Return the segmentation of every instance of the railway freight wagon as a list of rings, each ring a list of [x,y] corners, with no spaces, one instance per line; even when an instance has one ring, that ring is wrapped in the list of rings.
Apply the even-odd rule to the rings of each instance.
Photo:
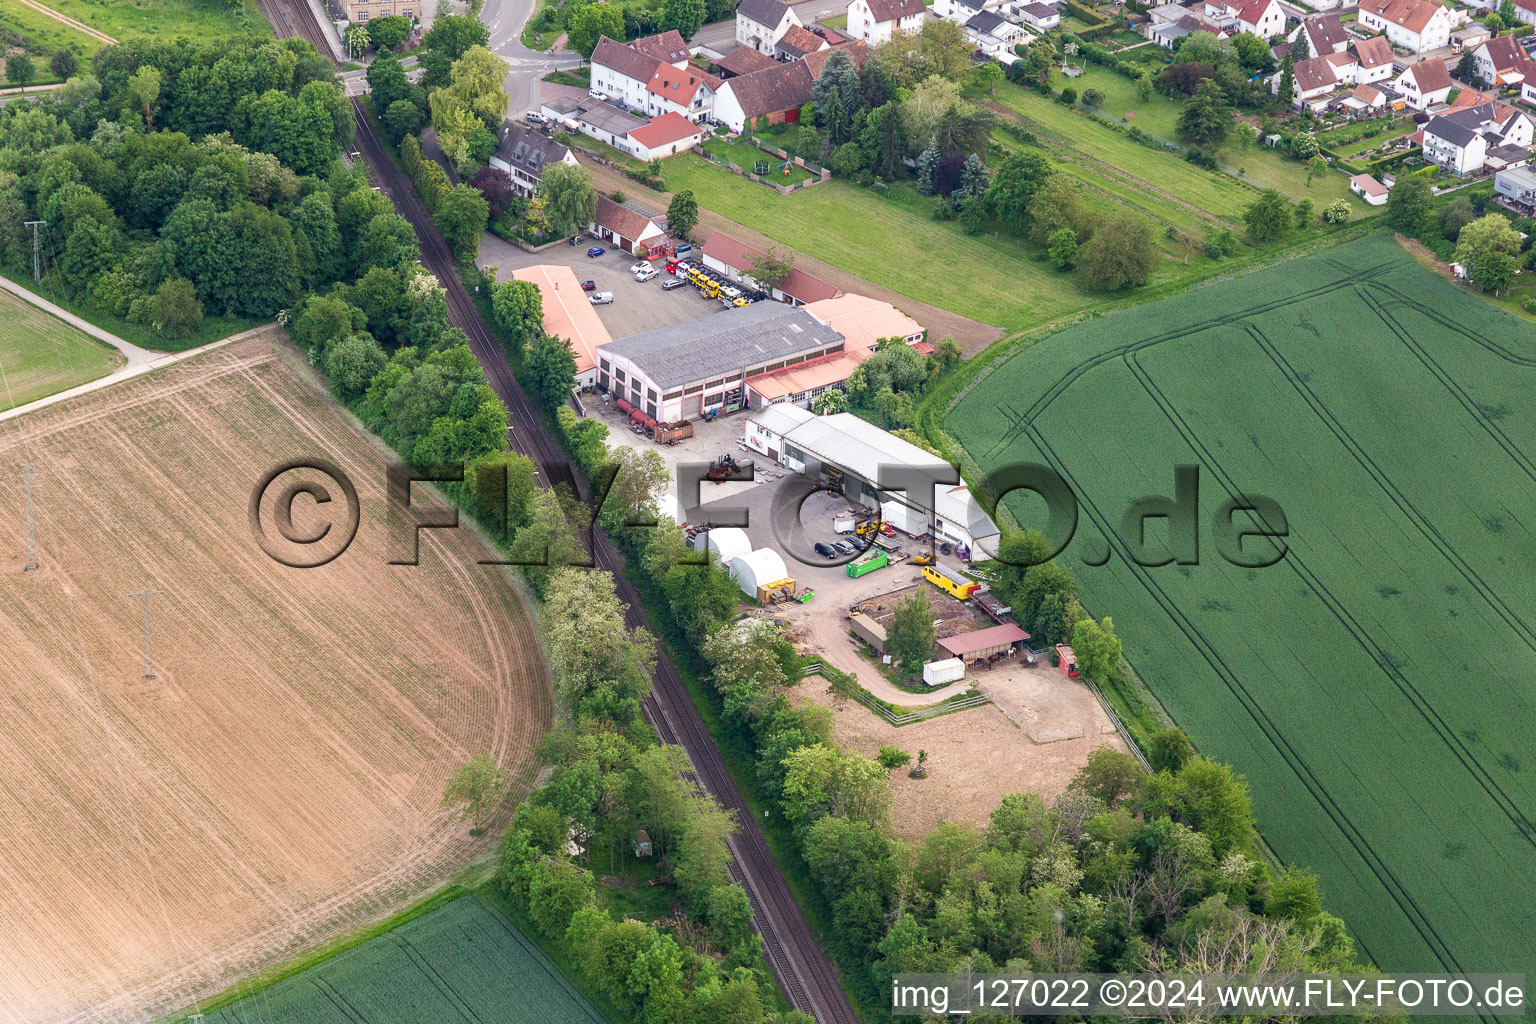
[[[965,578],[942,565],[936,564],[923,567],[922,572],[923,577],[947,593],[959,600],[968,600],[981,588],[980,584]]]

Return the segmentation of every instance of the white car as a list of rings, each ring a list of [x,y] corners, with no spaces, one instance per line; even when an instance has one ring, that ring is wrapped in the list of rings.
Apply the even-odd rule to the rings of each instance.
[[[590,296],[590,303],[593,305],[612,304],[614,299],[612,292],[596,292]]]
[[[653,267],[647,266],[645,269],[636,271],[633,276],[637,282],[645,282],[660,275],[659,271]]]
[[[637,275],[646,270],[653,269],[651,263],[647,261],[641,261],[629,268],[630,272]]]

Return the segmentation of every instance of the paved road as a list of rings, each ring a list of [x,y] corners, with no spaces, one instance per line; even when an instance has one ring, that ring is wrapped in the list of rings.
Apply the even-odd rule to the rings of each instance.
[[[723,54],[736,47],[735,20],[731,19],[703,26],[690,42],[695,47],[706,46]],[[851,0],[807,0],[794,6],[795,13],[802,23],[807,25],[822,18],[833,17],[845,13]],[[509,2],[523,2],[523,0],[509,0]]]
[[[505,84],[509,99],[508,116],[516,118],[524,111],[537,106],[540,78],[551,70],[576,68],[584,63],[578,55],[569,51],[554,51],[547,53],[533,50],[521,43],[520,34],[533,12],[537,0],[485,0],[480,16],[490,31],[490,48],[511,65]]]

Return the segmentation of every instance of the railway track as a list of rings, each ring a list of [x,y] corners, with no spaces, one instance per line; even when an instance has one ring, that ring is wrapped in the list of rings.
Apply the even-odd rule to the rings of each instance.
[[[756,819],[737,788],[675,665],[664,655],[658,658],[651,692],[642,709],[662,742],[683,747],[697,780],[721,805],[735,813],[740,829],[729,841],[732,877],[747,891],[767,960],[789,1004],[813,1016],[821,1024],[857,1024],[858,1019],[834,969],[794,898]],[[586,493],[559,444],[552,438],[516,380],[460,277],[449,249],[385,143],[376,135],[357,98],[353,102],[357,149],[370,168],[376,184],[414,228],[420,242],[423,264],[437,276],[445,289],[451,323],[464,331],[489,381],[510,412],[509,446],[535,461],[543,487],[565,484],[584,498]],[[329,43],[301,0],[258,0],[262,10],[279,37],[298,36],[310,41],[321,54],[331,54]],[[650,629],[640,595],[622,573],[623,558],[606,535],[597,529],[592,554],[596,565],[613,575],[619,599],[627,605],[626,625]]]

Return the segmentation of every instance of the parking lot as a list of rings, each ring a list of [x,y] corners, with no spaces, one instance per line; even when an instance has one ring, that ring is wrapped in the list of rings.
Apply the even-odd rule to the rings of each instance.
[[[511,280],[515,269],[536,265],[562,265],[570,267],[580,281],[593,280],[597,290],[614,293],[613,304],[596,306],[600,318],[611,337],[616,340],[724,311],[719,301],[702,299],[696,288],[684,287],[664,292],[660,285],[671,276],[665,273],[663,260],[652,263],[661,273],[646,283],[637,282],[628,269],[638,261],[634,255],[612,247],[601,257],[587,258],[586,251],[594,244],[589,237],[576,246],[559,244],[537,253],[531,253],[486,232],[482,237],[479,264],[498,267],[498,281]]]

